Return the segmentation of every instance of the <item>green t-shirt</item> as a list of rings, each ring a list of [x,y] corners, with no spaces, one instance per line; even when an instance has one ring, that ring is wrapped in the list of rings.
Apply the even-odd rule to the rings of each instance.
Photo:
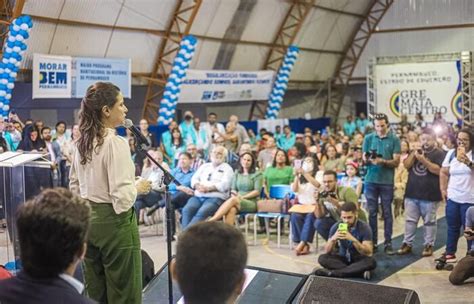
[[[393,154],[399,154],[401,150],[400,145],[400,140],[390,130],[385,137],[381,138],[374,132],[366,136],[363,143],[363,153],[369,153],[373,150],[376,150],[377,154],[382,156],[383,159],[388,160],[393,160]],[[367,173],[365,177],[365,182],[370,183],[392,185],[394,184],[394,173],[395,169],[380,165],[373,165],[369,163],[367,166]]]
[[[268,167],[264,172],[264,176],[266,183],[267,191],[269,191],[272,185],[290,185],[292,181],[293,183],[294,177],[293,172],[293,168],[289,166],[286,166],[282,168],[272,167]]]
[[[246,175],[236,172],[235,173],[232,182],[232,190],[236,191],[240,195],[244,195],[252,191],[256,190],[260,191],[262,187],[263,183],[263,177],[262,172],[258,171],[251,174]],[[257,199],[256,196],[252,201]]]

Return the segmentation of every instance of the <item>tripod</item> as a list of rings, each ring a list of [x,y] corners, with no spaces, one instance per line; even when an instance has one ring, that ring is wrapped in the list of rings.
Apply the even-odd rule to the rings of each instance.
[[[168,281],[169,303],[172,304],[173,302],[173,285],[171,271],[170,267],[172,259],[172,219],[174,215],[174,211],[171,202],[171,197],[169,193],[169,185],[174,182],[178,186],[182,185],[178,181],[151,156],[146,149],[148,145],[147,141],[143,142],[143,140],[135,135],[137,143],[137,150],[144,153],[148,159],[158,167],[163,173],[163,182],[165,186],[164,195],[166,215],[166,227],[167,239],[166,237],[167,245],[167,254],[168,276]]]

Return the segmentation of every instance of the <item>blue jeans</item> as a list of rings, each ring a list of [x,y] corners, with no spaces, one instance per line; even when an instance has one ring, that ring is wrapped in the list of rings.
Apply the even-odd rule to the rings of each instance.
[[[144,195],[138,195],[136,200],[134,204],[134,208],[137,216],[137,220],[139,218],[140,210],[146,207],[151,207],[158,203],[161,198],[161,194],[155,190],[151,190],[148,194]]]
[[[424,226],[423,225],[424,235],[424,244],[425,246],[429,245],[433,246],[435,241],[436,234],[437,228],[437,221],[436,213],[440,202],[436,202],[409,198],[405,198],[405,233],[403,242],[412,247],[416,232],[417,226],[420,216],[423,220]]]
[[[308,214],[300,213],[292,213],[290,218],[292,230],[293,241],[297,243],[302,242],[300,241],[311,243],[313,240],[315,231],[314,224],[315,218],[314,213],[306,213]]]
[[[329,237],[330,230],[331,228],[336,222],[332,217],[324,217],[320,218],[316,218],[315,223],[314,221],[314,226],[317,232],[327,241]]]
[[[188,201],[184,207],[182,213],[182,226],[184,230],[189,226],[198,222],[204,220],[208,217],[213,215],[218,209],[224,200],[218,198],[214,198],[198,197],[192,196]]]
[[[473,206],[473,204],[464,203],[462,204],[448,199],[446,206],[446,218],[448,229],[447,233],[446,254],[455,254],[457,250],[457,244],[461,233],[461,229],[465,224],[466,212],[469,207]],[[471,247],[472,241],[467,241],[468,245],[468,251]]]
[[[378,242],[377,232],[378,234],[377,225],[378,202],[380,197],[382,205],[382,210],[384,222],[384,232],[385,244],[391,243],[393,224],[392,210],[391,206],[393,199],[394,185],[379,184],[371,183],[365,183],[365,195],[367,200],[367,204],[369,213],[369,224],[372,230],[373,236],[373,243],[375,246]]]

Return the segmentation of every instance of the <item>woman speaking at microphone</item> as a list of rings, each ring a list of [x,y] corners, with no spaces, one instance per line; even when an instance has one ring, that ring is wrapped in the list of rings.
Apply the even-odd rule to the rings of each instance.
[[[91,226],[85,262],[85,270],[86,290],[89,297],[100,303],[141,303],[142,290],[140,241],[135,213],[132,207],[138,192],[148,192],[150,185],[145,182],[140,182],[135,185],[135,170],[127,140],[116,135],[115,128],[123,123],[127,110],[120,89],[111,83],[97,82],[89,87],[81,103],[79,129],[81,134],[74,150],[70,176],[70,189],[91,203],[92,211]]]

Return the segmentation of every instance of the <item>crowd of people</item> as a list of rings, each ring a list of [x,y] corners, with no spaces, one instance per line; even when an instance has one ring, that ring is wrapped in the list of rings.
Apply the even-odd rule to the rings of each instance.
[[[139,122],[139,130],[148,142],[145,148],[158,164],[173,175],[180,183],[170,185],[171,204],[181,215],[180,223],[183,231],[202,221],[221,221],[233,226],[242,214],[259,212],[260,202],[272,199],[272,188],[288,185],[295,196],[279,203],[289,205],[291,231],[296,255],[308,255],[316,233],[326,240],[325,253],[318,258],[324,268],[316,270],[317,275],[339,277],[362,276],[369,280],[376,263],[373,254],[378,251],[378,221],[383,219],[384,229],[383,251],[389,255],[412,254],[416,230],[420,217],[423,221],[424,239],[422,257],[432,256],[437,230],[437,209],[446,201],[447,238],[446,251],[440,258],[444,262],[456,262],[457,240],[463,232],[468,241],[468,250],[472,249],[472,231],[474,195],[471,190],[474,185],[472,156],[473,134],[470,129],[460,129],[445,122],[439,114],[432,123],[426,123],[420,113],[414,123],[408,123],[404,115],[399,122],[390,123],[386,114],[376,114],[370,122],[362,112],[355,120],[350,115],[340,127],[315,130],[306,127],[303,133],[295,133],[289,125],[276,126],[274,130],[261,129],[256,132],[243,126],[236,115],[231,115],[224,126],[216,114],[211,112],[204,122],[186,110],[183,122],[172,121],[167,130],[158,136],[149,131],[148,122],[144,119]],[[108,229],[102,221],[109,213],[126,214],[120,219],[124,221],[132,204],[137,225],[150,223],[149,216],[156,210],[165,206],[163,172],[136,147],[136,139],[128,129],[126,139],[130,153],[116,155],[112,158],[93,151],[94,136],[100,133],[109,149],[123,150],[123,141],[115,142],[115,129],[125,117],[126,107],[114,111],[114,100],[110,99],[109,105],[104,105],[99,116],[83,117],[82,126],[74,125],[69,132],[64,121],[57,122],[53,130],[39,121],[27,120],[22,122],[17,114],[11,112],[8,120],[0,122],[0,148],[2,152],[19,150],[44,152],[51,162],[51,171],[26,174],[31,180],[30,197],[47,187],[59,186],[83,193],[85,188],[98,222],[93,219],[91,224],[101,226],[95,245],[100,248]],[[115,189],[116,193],[102,194],[98,188],[96,172],[108,162],[110,166],[102,169],[124,177],[132,192],[123,194],[123,181],[104,176],[100,181]],[[403,213],[405,217],[405,232],[402,247],[392,248],[393,219]],[[94,273],[98,257],[92,249],[86,257],[91,266],[86,272],[94,280],[104,280]],[[104,209],[103,204],[111,194],[118,199],[111,209]],[[133,174],[124,169],[123,156],[133,163]],[[94,126],[93,119],[102,118],[103,127]],[[267,232],[262,224],[259,232]],[[176,222],[171,229],[176,234]],[[120,200],[126,200],[127,204],[119,204]],[[459,274],[452,282],[459,282]],[[97,298],[105,297],[98,291]],[[44,178],[34,178],[41,173]]]

